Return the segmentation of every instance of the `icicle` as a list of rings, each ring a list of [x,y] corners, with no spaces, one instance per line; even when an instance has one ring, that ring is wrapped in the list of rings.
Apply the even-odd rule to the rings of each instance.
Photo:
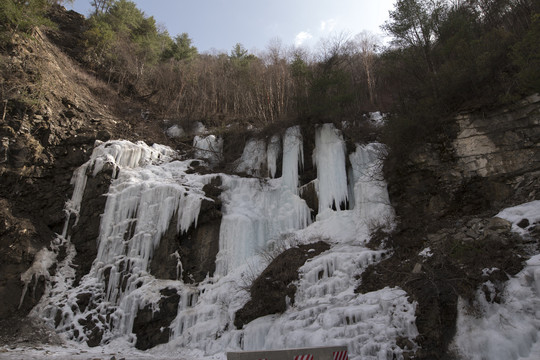
[[[348,194],[346,166],[346,150],[344,141],[340,132],[335,128],[333,124],[324,124],[316,130],[315,147],[313,154],[313,162],[317,169],[317,175],[319,183],[319,213],[321,213],[326,209],[335,207],[336,210],[345,210],[348,198]]]
[[[267,158],[268,176],[274,179],[277,171],[277,162],[279,155],[281,151],[281,140],[279,135],[272,136],[268,145],[267,152]]]
[[[294,194],[298,194],[299,180],[299,166],[303,169],[303,141],[299,125],[287,129],[284,137],[283,146],[283,178],[282,182],[284,186],[291,190]]]
[[[185,232],[196,222],[204,196],[202,190],[203,182],[187,184],[187,179],[182,182],[182,177],[187,169],[187,162],[175,162],[160,166],[150,166],[133,171],[125,169],[111,186],[109,192],[100,228],[100,235],[98,241],[98,253],[96,263],[118,265],[121,260],[125,262],[122,266],[128,266],[139,271],[146,271],[154,250],[159,244],[161,237],[167,230],[174,214],[177,214],[177,232]],[[109,300],[114,302],[120,285],[109,279],[112,296]]]

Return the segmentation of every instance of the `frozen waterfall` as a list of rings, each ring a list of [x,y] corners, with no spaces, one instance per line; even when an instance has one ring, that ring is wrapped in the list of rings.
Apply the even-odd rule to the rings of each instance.
[[[287,129],[283,141],[283,174],[282,178],[283,186],[291,190],[294,194],[298,194],[299,180],[299,167],[303,168],[304,161],[303,146],[303,141],[299,126],[295,126]]]
[[[317,129],[315,139],[315,148],[313,154],[313,162],[317,169],[317,174],[319,190],[318,194],[319,198],[319,213],[322,213],[325,209],[332,208],[339,210],[345,210],[348,199],[348,193],[346,163],[346,150],[344,141],[340,131],[335,128],[333,124],[324,124]]]
[[[283,135],[248,141],[242,155],[235,163],[237,170],[257,177],[220,174],[201,175],[189,171],[192,160],[179,161],[176,153],[168,147],[118,141],[97,144],[90,160],[76,171],[73,178],[74,194],[66,206],[67,214],[79,214],[87,176],[94,176],[104,169],[112,168],[113,175],[100,225],[96,258],[89,273],[77,285],[73,286],[73,254],[67,257],[50,283],[47,294],[33,311],[69,338],[81,342],[87,341],[94,328],[103,334],[100,344],[124,342],[132,347],[136,340],[132,327],[139,310],[149,305],[159,312],[160,290],[167,288],[179,295],[176,317],[161,331],[170,330],[170,341],[151,350],[157,352],[175,349],[189,349],[222,359],[226,350],[247,350],[328,345],[348,345],[350,359],[379,359],[402,354],[395,341],[399,337],[415,338],[417,332],[414,323],[415,304],[409,302],[406,293],[397,287],[366,294],[355,294],[358,277],[367,266],[381,260],[384,252],[366,249],[371,224],[393,221],[384,181],[380,176],[380,160],[385,148],[379,144],[359,145],[348,158],[342,134],[332,124],[324,124],[316,132],[313,159],[317,172],[319,215],[312,223],[311,210],[299,195],[300,177],[304,163],[303,139],[299,126],[288,128]],[[181,280],[182,258],[178,251],[172,254],[178,261],[178,280],[160,280],[150,273],[149,265],[164,233],[172,231],[180,234],[197,227],[202,201],[213,201],[204,194],[203,187],[216,178],[220,179],[221,222],[215,272],[199,283],[187,284]],[[331,249],[307,261],[300,269],[295,302],[283,313],[262,317],[239,329],[234,326],[235,313],[247,303],[250,294],[244,290],[264,269],[269,259],[261,255],[271,247],[283,250],[296,244],[307,244],[322,240],[331,244]],[[220,162],[223,140],[210,135],[194,137],[195,157],[206,159],[211,166]],[[64,239],[69,243],[69,226],[65,226]],[[281,157],[281,175],[278,179],[278,161]],[[87,305],[81,305],[80,297],[88,298]],[[26,277],[33,271],[44,272],[38,265]],[[347,161],[352,165],[347,173]]]
[[[216,266],[216,274],[224,275],[244,262],[250,257],[266,249],[270,241],[278,239],[280,235],[304,228],[311,223],[311,212],[305,201],[298,196],[298,178],[299,168],[303,163],[302,140],[299,127],[293,127],[286,130],[283,142],[283,176],[278,179],[263,180],[251,178],[242,178],[234,176],[223,176],[223,189],[222,198],[224,206],[222,222],[220,232],[220,246]],[[262,140],[248,142],[241,159],[242,171],[258,173],[260,169],[260,160],[265,158],[266,147]],[[248,163],[246,154],[252,154],[253,162]],[[275,159],[276,150],[269,146],[272,153],[271,158]],[[275,146],[276,140],[272,138],[270,144]]]

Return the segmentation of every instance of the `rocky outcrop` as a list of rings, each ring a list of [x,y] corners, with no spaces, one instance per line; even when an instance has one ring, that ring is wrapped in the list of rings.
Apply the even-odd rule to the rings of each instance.
[[[196,228],[191,228],[185,233],[176,234],[176,219],[171,222],[167,231],[162,238],[158,247],[155,252],[150,264],[150,273],[160,279],[182,280],[187,283],[200,282],[207,276],[212,276],[215,270],[215,262],[219,247],[219,235],[222,215],[221,210],[220,190],[221,182],[220,177],[216,177],[208,184],[203,187],[206,197],[211,200],[203,199]]]
[[[399,286],[406,290],[412,300],[418,303],[416,310],[416,325],[420,334],[417,340],[421,348],[414,356],[419,359],[446,359],[446,351],[455,334],[458,298],[473,299],[476,290],[489,279],[498,291],[502,291],[503,284],[508,278],[521,270],[525,244],[521,238],[511,231],[511,223],[503,219],[497,218],[464,217],[454,221],[441,222],[438,230],[422,235],[420,231],[404,230],[386,236],[385,241],[394,248],[394,255],[376,265],[369,267],[362,275],[361,284],[356,291],[363,293],[376,290],[388,286]]]
[[[133,325],[133,332],[137,337],[135,347],[141,350],[146,350],[157,345],[168,342],[171,330],[170,329],[171,320],[177,316],[177,311],[180,298],[176,289],[167,288],[160,291],[161,297],[157,305],[157,310],[155,306],[149,305],[141,309],[139,309]]]
[[[540,170],[540,95],[536,94],[509,108],[488,114],[464,114],[457,117],[457,123],[459,127],[459,131],[453,145],[458,159],[458,167],[463,176],[471,178],[476,176],[487,177],[502,175],[517,174]]]
[[[246,324],[257,318],[268,315],[281,313],[285,311],[287,307],[287,298],[293,305],[296,291],[296,286],[292,283],[299,278],[298,269],[308,260],[329,249],[330,245],[322,241],[316,243],[303,245],[285,250],[274,258],[268,266],[253,282],[249,290],[251,297],[250,301],[244,305],[244,307],[236,312],[234,324],[237,328],[241,328]]]
[[[402,221],[414,227],[419,222],[429,226],[434,224],[432,220],[452,215],[472,215],[537,199],[540,195],[540,185],[536,180],[540,172],[540,96],[534,95],[510,107],[487,113],[470,113],[458,115],[447,127],[452,129],[453,135],[442,138],[436,143],[428,143],[414,152],[407,162],[394,167],[386,172],[389,188],[390,199]]]
[[[21,274],[27,270],[31,265],[35,255],[39,251],[42,246],[42,239],[45,234],[40,234],[29,219],[18,217],[13,214],[13,210],[11,204],[5,199],[0,199],[0,243],[0,320],[15,314],[26,313],[39,301],[44,289],[44,278],[34,279],[29,289],[24,302],[19,309],[19,304],[21,297],[22,284],[21,283]],[[47,235],[52,236],[50,230]]]

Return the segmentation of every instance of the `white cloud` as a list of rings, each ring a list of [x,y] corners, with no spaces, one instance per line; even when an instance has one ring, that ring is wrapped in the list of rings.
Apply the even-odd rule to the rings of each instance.
[[[297,46],[301,46],[305,41],[310,39],[314,37],[307,31],[303,31],[299,33],[298,33],[295,38],[295,45]]]
[[[320,26],[320,31],[323,32],[332,32],[337,24],[337,22],[335,19],[331,18],[331,19],[321,21]]]

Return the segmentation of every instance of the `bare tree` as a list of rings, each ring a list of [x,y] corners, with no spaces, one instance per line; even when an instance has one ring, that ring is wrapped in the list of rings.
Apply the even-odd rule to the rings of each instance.
[[[374,84],[374,78],[373,69],[376,56],[376,51],[379,44],[379,40],[376,35],[367,31],[363,31],[355,36],[355,43],[360,53],[363,67],[366,75],[367,87],[368,85],[369,98],[372,105],[375,101]]]

